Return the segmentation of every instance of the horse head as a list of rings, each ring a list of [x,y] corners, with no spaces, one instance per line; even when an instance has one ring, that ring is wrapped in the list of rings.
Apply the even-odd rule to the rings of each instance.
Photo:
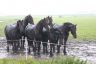
[[[52,24],[53,20],[51,15],[51,17],[49,16],[47,17],[48,21],[49,19],[48,24],[51,29],[53,26],[53,22]]]
[[[28,24],[28,23],[33,24],[34,24],[33,17],[30,15],[29,15],[25,17],[23,21],[24,23],[25,28]]]
[[[71,31],[71,35],[72,34],[74,38],[77,38],[76,29],[76,25],[73,24],[69,22],[65,22],[67,23],[64,23],[65,31],[67,32]]]
[[[52,17],[50,17],[49,16],[43,19],[45,20],[45,24],[44,25],[46,25],[47,29],[45,27],[43,27],[43,32],[45,32],[51,29],[51,28],[53,28],[53,23],[52,24],[53,20],[52,20]],[[46,24],[47,24],[47,25]]]
[[[71,26],[70,24],[70,29],[71,33],[75,39],[76,38],[77,38],[76,30],[76,26],[78,26],[73,24]]]
[[[52,18],[48,16],[49,17],[44,18],[43,21],[43,28],[47,31],[49,31],[52,26],[53,26],[52,22]]]
[[[18,32],[20,32],[22,34],[24,30],[23,25],[23,24],[22,20],[18,20],[17,22],[17,26]]]

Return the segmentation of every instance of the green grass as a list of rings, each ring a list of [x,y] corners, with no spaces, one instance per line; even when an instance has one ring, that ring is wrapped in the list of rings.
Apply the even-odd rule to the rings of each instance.
[[[80,15],[74,16],[70,15],[72,16],[64,16],[60,17],[58,16],[53,16],[53,22],[59,24],[63,24],[65,22],[69,22],[70,21],[75,24],[77,24],[77,35],[78,39],[83,40],[81,39],[85,39],[90,40],[88,39],[92,40],[90,39],[95,40],[96,38],[96,16],[94,15]],[[25,17],[23,16],[2,16],[4,17],[0,17],[0,21],[4,21],[5,22],[0,22],[0,36],[4,36],[4,28],[6,25],[15,23],[18,19],[21,19]],[[36,23],[37,23],[40,19],[44,17],[45,16],[33,16],[35,24]]]
[[[84,61],[74,57],[70,57],[66,56],[66,58],[64,55],[63,57],[59,57],[47,59],[43,60],[45,59],[36,59],[28,58],[27,60],[23,59],[0,59],[0,64],[87,64],[87,61]]]

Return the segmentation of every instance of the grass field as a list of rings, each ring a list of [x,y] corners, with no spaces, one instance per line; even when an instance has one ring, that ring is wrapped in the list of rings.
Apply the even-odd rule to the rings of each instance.
[[[36,59],[28,58],[27,60],[23,59],[0,59],[0,64],[87,64],[87,61],[84,61],[74,57],[68,57],[62,56],[64,57],[59,57],[47,59]]]
[[[71,22],[75,24],[77,24],[77,33],[78,39],[85,39],[90,40],[88,39],[93,40],[95,40],[96,38],[96,16],[94,15],[74,15],[66,16],[68,15],[64,16],[53,16],[53,22],[59,24],[63,24],[65,22]],[[0,19],[1,23],[0,21],[0,36],[4,36],[4,28],[6,25],[16,23],[16,22],[18,19],[22,19],[26,16],[1,16]],[[36,23],[42,18],[47,16],[33,16],[35,24]]]

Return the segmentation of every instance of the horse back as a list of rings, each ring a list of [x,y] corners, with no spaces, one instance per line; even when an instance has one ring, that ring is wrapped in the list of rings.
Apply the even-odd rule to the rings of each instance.
[[[5,33],[6,38],[9,39],[13,39],[11,40],[16,39],[20,37],[18,30],[17,32],[16,24],[11,24],[13,25],[8,25],[6,26],[4,31]]]
[[[35,35],[35,26],[37,25],[29,24],[28,24],[25,29],[25,36],[30,39],[33,39]]]

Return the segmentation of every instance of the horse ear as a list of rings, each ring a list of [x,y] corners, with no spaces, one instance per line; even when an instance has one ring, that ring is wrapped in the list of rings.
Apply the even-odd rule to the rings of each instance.
[[[17,26],[19,26],[20,20],[17,21]]]

